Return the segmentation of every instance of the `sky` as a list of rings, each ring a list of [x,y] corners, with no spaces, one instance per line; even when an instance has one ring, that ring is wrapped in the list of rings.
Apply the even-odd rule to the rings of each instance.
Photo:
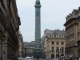
[[[80,5],[80,0],[40,0],[41,4],[41,38],[43,36],[45,28],[46,29],[53,30],[58,29],[62,30],[65,29],[64,24],[66,21],[66,16],[74,10],[72,9],[78,9],[78,8]],[[19,18],[20,16],[21,23],[20,30],[22,34],[23,38],[23,41],[26,42],[30,42],[35,40],[35,6],[34,8],[35,2],[37,0],[16,0],[18,12]]]

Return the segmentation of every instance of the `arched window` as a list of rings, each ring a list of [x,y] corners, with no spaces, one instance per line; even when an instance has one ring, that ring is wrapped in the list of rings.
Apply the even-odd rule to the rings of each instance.
[[[64,42],[61,42],[61,45],[64,45]]]
[[[59,45],[59,42],[56,42],[57,45]]]
[[[52,40],[52,45],[54,45],[54,42]]]

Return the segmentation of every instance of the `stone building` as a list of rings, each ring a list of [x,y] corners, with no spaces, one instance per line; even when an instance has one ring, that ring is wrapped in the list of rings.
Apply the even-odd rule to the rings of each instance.
[[[4,27],[5,29],[4,25],[5,27],[6,21],[7,21],[5,17],[6,17],[6,10],[4,4],[2,0],[0,0],[0,60],[3,59],[3,43],[5,39],[5,32]]]
[[[44,32],[44,34],[41,40],[42,48],[43,51],[45,56],[47,57],[45,58],[52,59],[50,58],[62,57],[60,56],[65,55],[65,43],[66,45],[65,40],[65,32],[66,31],[57,29],[55,30],[50,30],[46,29]]]
[[[1,22],[0,24],[0,60],[3,59],[3,43],[5,39],[4,27],[3,26]]]
[[[52,32],[52,30],[46,29],[44,32],[44,34],[41,39],[41,47],[43,52],[44,58],[46,58],[47,52],[47,38],[51,38],[50,35]]]
[[[80,48],[77,43],[80,39],[80,8],[78,9],[76,9],[72,11],[72,14],[71,12],[68,16],[67,14],[66,21],[66,23],[64,24],[66,32],[66,55],[69,56],[73,56],[77,58],[78,57],[80,57]]]
[[[19,37],[18,35],[19,45],[19,57],[23,57],[23,37],[20,31],[19,32]]]
[[[24,53],[25,57],[27,56],[31,56],[29,57],[33,56],[33,51],[35,47],[35,41],[30,41],[32,42],[24,42]]]
[[[50,38],[48,39],[47,40],[47,51],[46,55],[48,59],[50,59],[59,57],[62,58],[60,57],[65,56],[65,38]]]
[[[3,36],[1,40],[0,41],[3,40],[4,40],[3,47],[3,51],[2,49],[3,53],[2,51],[3,55],[3,57],[1,57],[5,60],[9,60],[7,59],[14,60],[17,58],[18,54],[17,55],[19,45],[18,38],[18,33],[19,27],[21,23],[20,24],[20,19],[18,15],[16,3],[16,0],[0,0],[0,22],[2,25],[4,29],[3,31],[4,31],[2,36]],[[5,35],[5,39],[3,38]]]

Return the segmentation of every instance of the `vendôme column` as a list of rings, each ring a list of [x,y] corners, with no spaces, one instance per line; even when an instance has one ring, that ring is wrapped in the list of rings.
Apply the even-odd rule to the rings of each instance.
[[[41,43],[41,22],[40,17],[41,19],[40,14],[40,9],[41,7],[40,0],[36,0],[35,9],[35,43],[34,56],[33,55],[34,59],[35,60],[39,60],[43,57],[42,56]]]

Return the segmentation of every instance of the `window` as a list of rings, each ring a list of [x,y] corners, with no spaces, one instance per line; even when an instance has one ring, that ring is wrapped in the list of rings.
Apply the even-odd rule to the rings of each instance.
[[[61,42],[61,45],[64,45],[64,42]]]
[[[59,52],[59,47],[56,47],[56,52]]]
[[[52,45],[54,45],[54,42],[52,42]]]
[[[61,47],[61,51],[63,54],[64,50],[64,47]]]
[[[59,42],[56,42],[57,45],[59,45]]]
[[[54,47],[52,47],[52,52],[54,52]]]

